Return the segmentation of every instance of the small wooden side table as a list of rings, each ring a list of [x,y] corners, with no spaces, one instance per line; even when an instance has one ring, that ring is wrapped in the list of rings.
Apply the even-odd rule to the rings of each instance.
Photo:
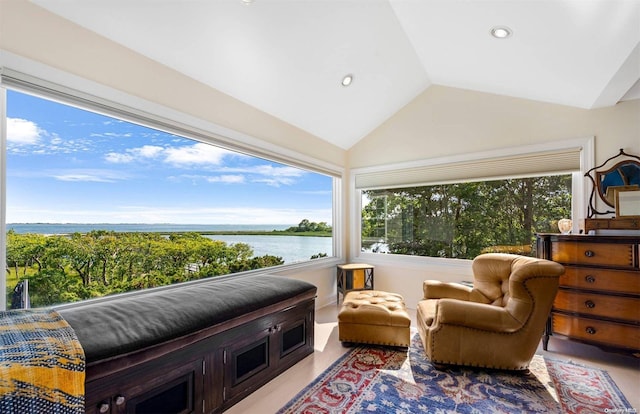
[[[341,292],[344,297],[347,292],[354,290],[374,290],[374,266],[367,264],[358,263],[360,264],[345,264],[337,266],[337,302],[338,304]]]

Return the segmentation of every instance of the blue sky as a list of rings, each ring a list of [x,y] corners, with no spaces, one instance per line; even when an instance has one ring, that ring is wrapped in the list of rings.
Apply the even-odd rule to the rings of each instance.
[[[303,219],[331,224],[332,179],[326,176],[232,152],[213,146],[13,91],[7,91],[7,223],[165,223],[188,224],[297,224]]]

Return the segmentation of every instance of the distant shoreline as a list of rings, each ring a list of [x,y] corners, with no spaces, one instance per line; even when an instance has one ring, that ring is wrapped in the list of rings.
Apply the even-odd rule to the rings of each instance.
[[[85,234],[94,231],[104,231],[120,233],[159,233],[164,235],[194,233],[205,235],[243,235],[321,237],[332,237],[332,232],[320,231],[315,232],[309,231],[304,232],[286,231],[295,225],[223,225],[173,224],[111,223],[10,223],[6,225],[7,231],[13,230],[18,234],[36,234],[67,235],[75,233]]]
[[[281,236],[298,236],[321,237],[332,237],[332,232],[292,232],[284,230],[260,231],[254,231],[248,230],[246,231],[194,231],[202,235],[258,235]],[[172,234],[180,234],[189,233],[191,232],[172,232]]]

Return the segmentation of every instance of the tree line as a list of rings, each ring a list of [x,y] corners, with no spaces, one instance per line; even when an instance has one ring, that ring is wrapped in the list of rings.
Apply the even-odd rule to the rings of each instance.
[[[320,222],[318,223],[307,220],[309,219],[304,219],[296,226],[292,226],[285,230],[285,232],[306,232],[327,233],[331,233],[332,229],[326,222]]]
[[[390,253],[436,257],[471,259],[482,253],[494,251],[534,255],[535,232],[557,232],[557,220],[571,217],[571,175],[551,176],[427,186],[397,189],[365,191],[365,195],[369,202],[362,210],[362,233],[363,247],[367,248],[382,241]]]
[[[208,238],[196,233],[177,233],[166,236],[159,233],[126,233],[102,230],[97,230],[84,234],[78,233],[64,235],[18,234],[11,230],[7,234],[7,275],[16,282],[28,277],[31,306],[37,307],[76,301],[112,294],[267,267],[284,264],[282,257],[268,255],[255,257],[250,246],[244,243],[229,244]]]

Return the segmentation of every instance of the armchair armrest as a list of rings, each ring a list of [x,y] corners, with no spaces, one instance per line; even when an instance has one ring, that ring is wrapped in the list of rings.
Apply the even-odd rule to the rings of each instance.
[[[436,280],[424,280],[423,285],[424,299],[430,299],[451,298],[466,301],[470,300],[470,297],[472,289],[471,287],[456,283],[449,283]]]
[[[453,299],[441,299],[438,304],[438,309],[435,324],[446,325],[455,325],[495,332],[513,332],[522,327],[523,323],[514,318],[505,308],[487,304],[472,302],[465,302]]]

